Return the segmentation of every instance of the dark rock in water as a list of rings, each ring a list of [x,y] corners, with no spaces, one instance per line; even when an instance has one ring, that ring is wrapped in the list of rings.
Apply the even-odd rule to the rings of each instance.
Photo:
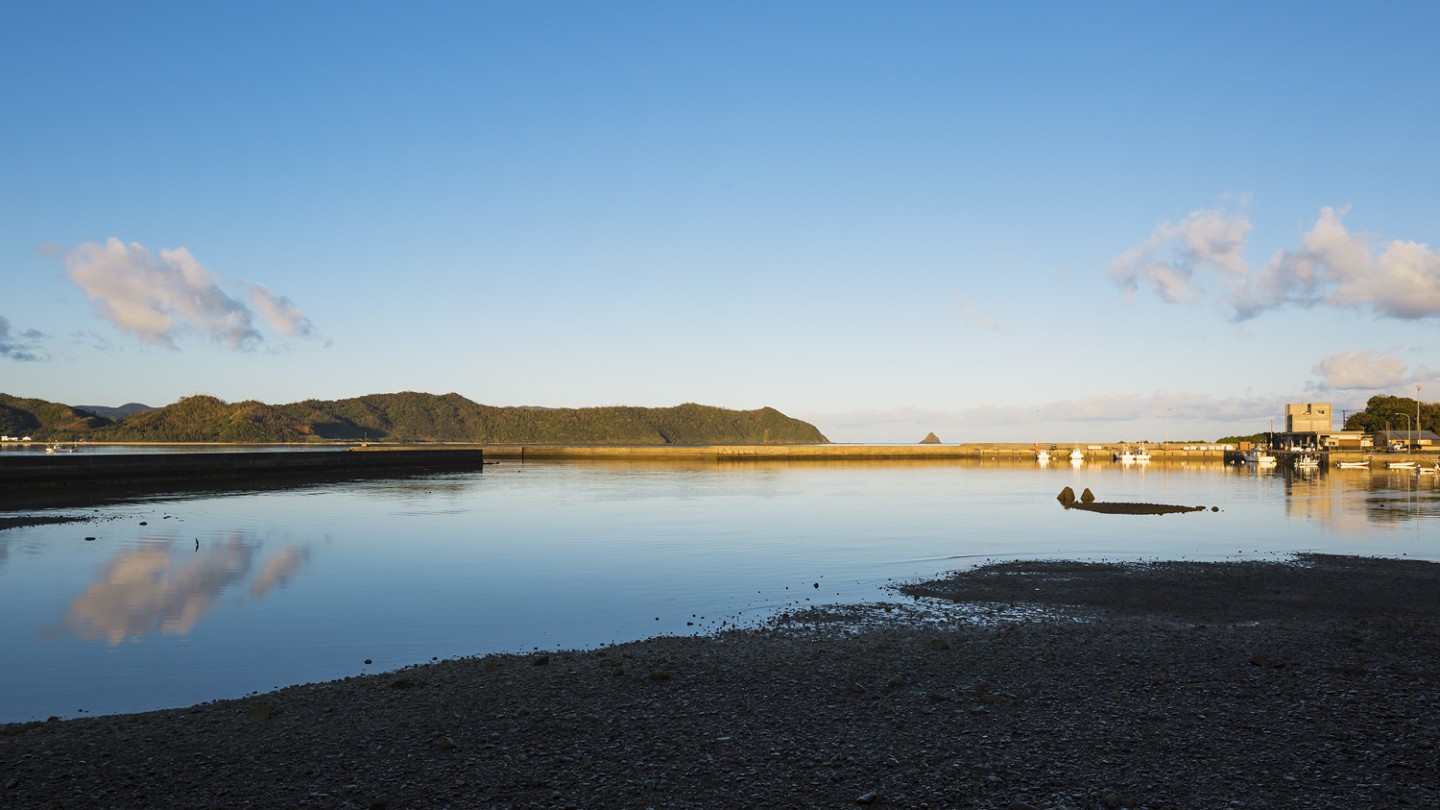
[[[1105,503],[1095,501],[1094,495],[1088,488],[1084,489],[1078,502],[1072,489],[1066,486],[1057,497],[1065,509],[1077,509],[1108,514],[1155,515],[1201,511],[1206,511],[1206,506],[1187,506],[1141,503]]]
[[[929,432],[924,439],[921,440],[920,444],[942,444],[934,432]]]

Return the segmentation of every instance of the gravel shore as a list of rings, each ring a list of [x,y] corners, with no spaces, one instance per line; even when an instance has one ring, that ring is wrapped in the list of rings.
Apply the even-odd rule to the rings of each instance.
[[[767,628],[704,637],[660,638],[598,650],[455,660],[173,711],[0,726],[0,807],[323,807],[352,808],[507,807],[637,807],[1273,808],[1438,807],[1440,799],[1440,564],[1313,555],[1295,563],[1001,564],[907,587],[894,605],[839,608],[782,617]]]

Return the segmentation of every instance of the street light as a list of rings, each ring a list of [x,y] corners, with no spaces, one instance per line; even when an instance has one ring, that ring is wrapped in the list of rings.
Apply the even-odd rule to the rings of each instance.
[[[1407,426],[1406,453],[1410,451],[1410,416],[1408,413],[1404,413],[1396,412],[1395,415],[1399,415],[1403,417],[1407,420]]]

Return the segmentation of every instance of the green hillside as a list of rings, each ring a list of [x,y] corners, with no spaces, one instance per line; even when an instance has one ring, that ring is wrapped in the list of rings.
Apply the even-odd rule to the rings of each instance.
[[[340,440],[647,445],[664,444],[826,444],[828,440],[813,426],[768,407],[747,412],[686,403],[672,408],[646,408],[622,406],[572,409],[497,407],[478,404],[456,394],[436,395],[406,392],[332,401],[312,400],[282,405],[269,405],[254,401],[228,403],[210,396],[191,396],[165,407],[138,413],[114,423],[92,416],[106,424],[84,429],[84,437],[94,441],[185,442],[294,442]],[[53,418],[30,431],[38,439],[72,439],[81,431]],[[70,409],[43,402],[52,409]],[[35,407],[18,413],[35,413]]]
[[[87,436],[97,429],[112,424],[109,420],[86,411],[76,409],[66,405],[35,399],[19,398],[0,393],[0,435],[13,436],[31,436],[37,440],[58,435],[69,437]]]

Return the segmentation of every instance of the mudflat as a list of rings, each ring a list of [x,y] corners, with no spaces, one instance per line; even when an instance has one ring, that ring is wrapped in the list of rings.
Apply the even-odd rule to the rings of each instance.
[[[1311,555],[1291,562],[1100,564],[1052,562],[1003,563],[907,587],[895,603],[786,614],[764,628],[710,636],[660,638],[597,650],[463,659],[163,712],[0,726],[0,803],[7,807],[964,807],[991,808],[1440,807],[1440,563]]]

